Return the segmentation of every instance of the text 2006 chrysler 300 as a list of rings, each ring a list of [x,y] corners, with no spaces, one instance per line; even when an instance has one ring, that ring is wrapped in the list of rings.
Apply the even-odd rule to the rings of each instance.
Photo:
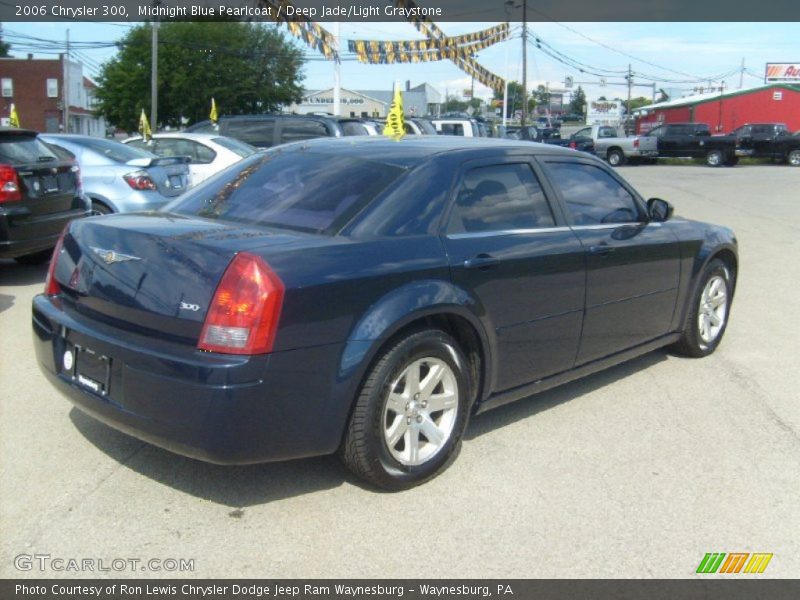
[[[81,409],[111,426],[178,453],[217,463],[252,463],[339,452],[354,473],[389,490],[407,488],[440,473],[456,456],[469,416],[669,344],[688,356],[711,354],[724,335],[738,271],[735,235],[726,228],[672,217],[672,206],[660,199],[643,200],[626,182],[596,158],[551,146],[499,140],[349,138],[300,142],[245,159],[157,212],[101,217],[73,223],[62,236],[50,267],[45,293],[33,300],[33,323],[38,359],[46,376]]]

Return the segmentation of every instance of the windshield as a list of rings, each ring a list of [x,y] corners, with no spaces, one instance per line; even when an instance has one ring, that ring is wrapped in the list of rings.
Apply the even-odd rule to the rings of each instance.
[[[259,151],[258,149],[248,144],[232,138],[226,137],[216,137],[211,140],[221,146],[235,153],[241,157],[245,158]]]
[[[165,211],[211,219],[239,222],[250,225],[278,227],[318,233],[331,233],[344,224],[364,206],[372,200],[404,171],[399,168],[352,157],[313,153],[304,149],[277,149],[270,152],[257,154],[224,171],[165,207]]]
[[[53,151],[38,139],[28,135],[4,135],[0,137],[0,162],[15,165],[29,164],[56,160],[57,158]]]

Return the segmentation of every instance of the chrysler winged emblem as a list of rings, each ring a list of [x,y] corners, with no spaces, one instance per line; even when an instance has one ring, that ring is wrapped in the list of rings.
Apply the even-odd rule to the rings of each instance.
[[[102,259],[106,264],[110,264],[118,262],[137,260],[142,260],[138,257],[124,254],[113,251],[96,247],[91,247],[92,251],[102,258]]]

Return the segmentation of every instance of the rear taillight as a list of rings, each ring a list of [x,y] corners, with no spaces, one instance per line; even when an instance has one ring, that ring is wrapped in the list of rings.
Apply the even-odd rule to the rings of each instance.
[[[205,319],[198,346],[200,350],[233,354],[263,354],[272,350],[284,296],[284,284],[262,258],[246,253],[238,253],[227,268],[216,290]]]
[[[61,288],[54,275],[57,262],[63,246],[64,239],[70,225],[67,225],[58,240],[54,249],[49,265],[45,283],[45,294],[50,295],[56,295],[61,292]]]
[[[0,164],[0,203],[12,201],[17,201],[22,199],[20,184],[18,175],[16,170],[12,165]]]
[[[577,149],[577,145],[575,141],[571,141],[569,144],[569,148],[573,149]]]
[[[127,182],[130,187],[135,190],[156,190],[157,188],[154,182],[148,173],[142,170],[139,170],[134,172],[123,175],[123,179]]]

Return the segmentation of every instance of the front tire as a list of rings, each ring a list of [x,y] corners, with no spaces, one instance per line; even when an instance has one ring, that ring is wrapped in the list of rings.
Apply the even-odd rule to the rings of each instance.
[[[443,331],[431,329],[414,333],[390,346],[380,357],[366,377],[356,403],[340,453],[344,463],[357,476],[376,486],[393,491],[411,488],[434,477],[446,469],[457,455],[468,419],[470,388],[464,355],[453,338]]]
[[[672,348],[677,352],[692,357],[704,357],[714,352],[721,341],[727,326],[732,297],[734,273],[720,260],[714,259],[706,266],[694,296],[681,339]]]

